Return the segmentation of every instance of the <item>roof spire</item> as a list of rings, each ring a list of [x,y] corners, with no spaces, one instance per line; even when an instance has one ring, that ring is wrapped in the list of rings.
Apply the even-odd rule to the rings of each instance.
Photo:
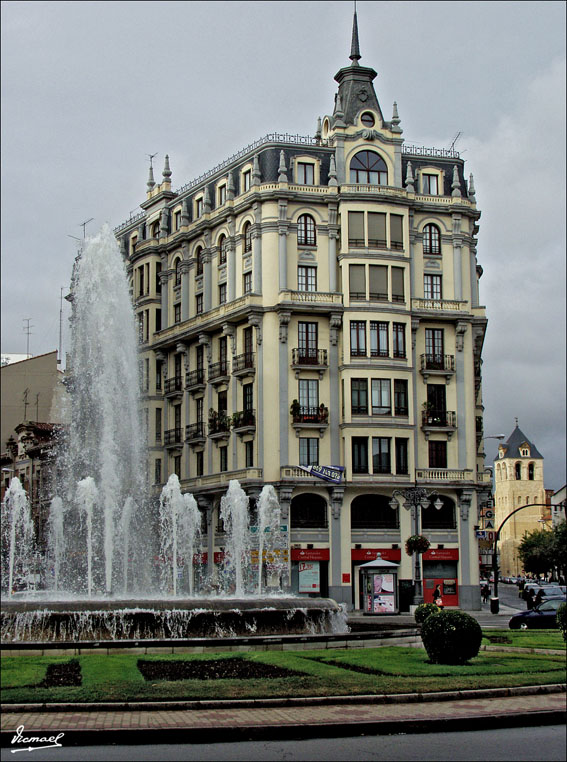
[[[353,66],[358,66],[358,61],[361,57],[360,53],[358,33],[357,15],[356,8],[356,0],[355,0],[354,5],[354,12],[352,33],[351,50],[350,57]]]

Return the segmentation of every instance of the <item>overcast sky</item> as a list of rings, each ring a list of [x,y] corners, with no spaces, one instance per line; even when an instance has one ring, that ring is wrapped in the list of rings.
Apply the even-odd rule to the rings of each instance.
[[[87,235],[96,233],[105,221],[115,228],[145,199],[149,153],[155,153],[156,181],[160,179],[164,155],[169,152],[175,190],[269,131],[314,134],[317,116],[332,113],[336,71],[349,63],[353,2],[39,2],[2,2],[2,352],[26,353],[25,318],[31,318],[30,352],[35,355],[58,349],[60,289],[68,286],[74,257],[85,220]],[[362,64],[378,70],[375,88],[386,119],[391,118],[393,100],[397,100],[405,140],[414,144],[447,148],[460,131],[457,147],[474,177],[481,217],[477,259],[484,269],[480,294],[489,318],[483,365],[486,434],[511,434],[515,419],[545,457],[545,487],[557,489],[565,483],[565,10],[564,2],[359,2],[358,13]],[[487,440],[487,466],[495,456],[497,441]],[[64,303],[63,350],[68,346],[67,307]]]

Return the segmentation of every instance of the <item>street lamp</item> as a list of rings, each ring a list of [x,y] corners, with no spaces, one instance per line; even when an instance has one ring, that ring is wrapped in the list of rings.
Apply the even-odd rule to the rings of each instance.
[[[414,528],[414,534],[420,535],[420,509],[425,509],[429,507],[431,498],[437,494],[437,498],[433,504],[438,511],[443,507],[443,503],[436,491],[429,492],[425,489],[420,487],[414,487],[403,490],[394,490],[392,498],[389,502],[390,507],[394,510],[398,507],[399,503],[397,498],[403,498],[403,505],[406,510],[410,510]],[[418,605],[424,601],[423,597],[421,571],[420,553],[414,551],[414,570],[413,577],[414,587],[413,604]]]

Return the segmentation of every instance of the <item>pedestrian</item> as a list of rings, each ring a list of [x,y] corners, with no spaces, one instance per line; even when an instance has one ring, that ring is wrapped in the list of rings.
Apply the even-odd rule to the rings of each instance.
[[[433,593],[433,602],[442,609],[444,608],[442,600],[440,587],[439,584],[437,584]]]
[[[525,580],[521,579],[518,584],[518,597],[522,599],[524,598]]]
[[[526,593],[526,598],[527,608],[528,610],[532,610],[534,606],[534,599],[535,595],[533,589],[529,587]]]
[[[483,603],[487,603],[489,599],[490,595],[490,589],[489,585],[485,583],[481,591]]]
[[[542,601],[543,597],[544,594],[542,589],[539,589],[536,594],[533,602],[533,606],[534,608],[538,606],[539,606]]]

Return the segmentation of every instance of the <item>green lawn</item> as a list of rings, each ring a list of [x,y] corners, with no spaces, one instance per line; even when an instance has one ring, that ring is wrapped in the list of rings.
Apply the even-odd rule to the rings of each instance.
[[[529,630],[525,631],[513,630],[483,630],[483,645],[499,645],[528,648],[565,649],[566,644],[559,630]]]
[[[429,664],[424,649],[397,647],[378,648],[299,651],[281,651],[217,654],[143,656],[144,660],[161,661],[199,660],[234,658],[271,664],[303,673],[299,676],[271,679],[238,679],[156,681],[146,682],[137,667],[138,655],[88,655],[77,657],[81,665],[83,684],[79,687],[38,688],[37,684],[42,681],[48,663],[68,661],[68,657],[15,657],[2,660],[2,699],[3,703],[20,702],[75,702],[214,699],[372,694],[383,693],[422,692],[565,682],[565,655],[524,654],[492,651],[483,651],[466,666],[446,666]]]

